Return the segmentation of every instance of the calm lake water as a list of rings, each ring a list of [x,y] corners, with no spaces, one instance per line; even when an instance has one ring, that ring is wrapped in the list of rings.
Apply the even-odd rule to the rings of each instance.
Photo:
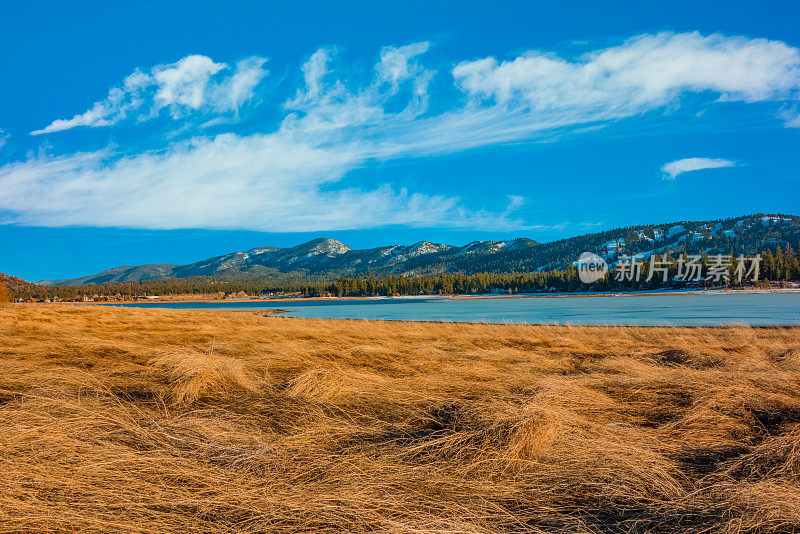
[[[712,325],[746,324],[754,326],[783,325],[800,325],[800,294],[717,294],[688,294],[621,296],[526,298],[448,299],[436,298],[298,301],[186,303],[147,303],[121,304],[116,306],[144,308],[250,310],[273,309],[289,310],[284,315],[290,317],[336,319],[363,319],[474,322],[522,324],[629,325]]]

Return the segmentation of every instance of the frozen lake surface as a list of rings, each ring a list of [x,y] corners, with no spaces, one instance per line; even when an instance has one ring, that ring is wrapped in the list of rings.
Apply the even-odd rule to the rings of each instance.
[[[800,293],[760,293],[740,294],[710,293],[706,294],[682,294],[570,297],[522,298],[409,298],[350,300],[250,301],[230,301],[203,303],[189,302],[155,302],[120,304],[116,306],[145,308],[246,310],[277,309],[288,310],[284,316],[305,318],[473,322],[522,324],[629,325],[677,325],[684,326],[744,324],[755,326],[782,325],[800,325]]]

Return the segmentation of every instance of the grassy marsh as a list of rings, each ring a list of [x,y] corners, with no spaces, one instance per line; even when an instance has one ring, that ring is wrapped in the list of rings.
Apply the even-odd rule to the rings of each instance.
[[[672,328],[524,326],[312,320],[264,316],[262,312],[175,311],[48,305],[11,305],[0,312],[0,532],[338,532],[345,531],[430,532],[697,532],[794,531],[800,520],[800,328]]]

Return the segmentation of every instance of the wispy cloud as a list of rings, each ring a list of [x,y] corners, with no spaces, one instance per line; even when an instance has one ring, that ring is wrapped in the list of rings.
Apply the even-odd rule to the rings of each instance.
[[[338,180],[362,159],[358,151],[318,147],[296,142],[280,134],[240,137],[227,133],[212,139],[198,139],[172,146],[167,152],[142,154],[134,158],[115,158],[109,150],[54,158],[40,158],[4,168],[0,176],[0,188],[4,193],[1,207],[18,213],[14,222],[51,226],[75,225],[159,228],[244,228],[272,231],[364,228],[395,224],[501,228],[522,226],[508,216],[465,210],[456,197],[417,194],[383,185],[369,190],[346,188],[325,190],[324,185]]]
[[[518,195],[507,195],[508,203],[506,210],[507,213],[510,213],[518,209],[526,203],[528,199],[526,197]]]
[[[499,103],[511,106],[521,106],[540,111],[594,109],[623,114],[638,112],[668,103],[684,91],[712,91],[721,95],[726,100],[758,101],[783,98],[796,93],[800,87],[800,56],[797,49],[777,41],[712,35],[705,37],[696,32],[682,34],[664,33],[634,37],[621,45],[589,53],[573,61],[563,59],[551,53],[534,51],[509,61],[499,62],[493,57],[461,63],[453,70],[456,81],[474,98],[490,98]]]
[[[10,136],[10,134],[1,128],[0,129],[0,149],[2,149],[5,144]]]
[[[550,128],[561,129],[635,116],[668,105],[679,103],[681,96],[687,93],[712,93],[720,101],[753,102],[794,99],[800,94],[800,51],[781,42],[719,35],[703,36],[698,33],[665,33],[637,36],[618,46],[588,53],[574,60],[564,59],[550,52],[533,51],[510,60],[500,61],[492,57],[460,63],[452,70],[457,86],[463,89],[478,109],[502,109],[501,119],[491,118],[491,123],[481,129],[488,134],[514,138]]]
[[[730,160],[714,158],[686,158],[665,164],[661,169],[663,173],[664,179],[671,180],[675,179],[678,175],[689,172],[707,169],[730,167],[736,166],[736,162]]]
[[[342,177],[369,162],[450,153],[502,142],[556,138],[581,131],[585,136],[605,124],[678,104],[687,92],[704,95],[691,105],[723,105],[727,101],[753,102],[776,101],[785,105],[800,95],[800,51],[781,42],[714,35],[662,33],[635,37],[619,45],[568,59],[546,51],[533,51],[505,61],[491,57],[459,63],[449,72],[424,64],[428,43],[384,47],[370,76],[356,76],[332,47],[318,50],[302,67],[303,87],[293,88],[278,109],[280,121],[257,132],[237,130],[235,120],[227,133],[203,137],[187,123],[188,135],[157,145],[127,149],[123,146],[93,152],[36,156],[0,167],[0,207],[7,221],[43,225],[125,226],[151,228],[243,228],[275,231],[328,230],[400,224],[422,226],[479,226],[504,229],[525,227],[511,212],[523,204],[521,197],[509,197],[509,209],[494,213],[468,208],[456,194],[422,194],[378,183],[358,188],[340,185]],[[189,56],[173,64],[135,71],[124,83],[82,115],[49,126],[38,133],[68,129],[80,124],[91,126],[110,125],[134,115],[141,121],[167,108],[171,117],[214,122],[215,114],[236,111],[253,98],[264,75],[263,58],[250,58],[230,67],[203,56]],[[707,167],[664,167],[668,176]],[[695,158],[681,161],[724,166],[721,160]]]
[[[797,105],[793,105],[789,107],[784,109],[779,113],[779,117],[783,119],[785,122],[786,127],[793,128],[800,128],[800,110]]]
[[[225,63],[216,63],[208,57],[200,55],[190,55],[173,64],[154,66],[148,74],[137,69],[127,77],[121,87],[112,88],[105,99],[96,103],[88,110],[69,119],[58,119],[42,129],[33,131],[30,135],[39,135],[68,130],[79,126],[98,127],[116,124],[135,112],[140,120],[157,116],[162,109],[167,108],[171,116],[177,119],[192,111],[202,110],[220,113],[237,110],[254,96],[254,89],[267,73],[263,66],[267,60],[259,57],[252,57],[238,62],[235,68],[231,70]]]

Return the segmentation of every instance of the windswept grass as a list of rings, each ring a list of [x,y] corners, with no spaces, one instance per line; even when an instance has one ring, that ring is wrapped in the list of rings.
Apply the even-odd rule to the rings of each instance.
[[[793,532],[800,522],[800,329],[550,327],[307,320],[266,317],[261,313],[180,311],[15,305],[0,309],[0,532],[559,532]]]

